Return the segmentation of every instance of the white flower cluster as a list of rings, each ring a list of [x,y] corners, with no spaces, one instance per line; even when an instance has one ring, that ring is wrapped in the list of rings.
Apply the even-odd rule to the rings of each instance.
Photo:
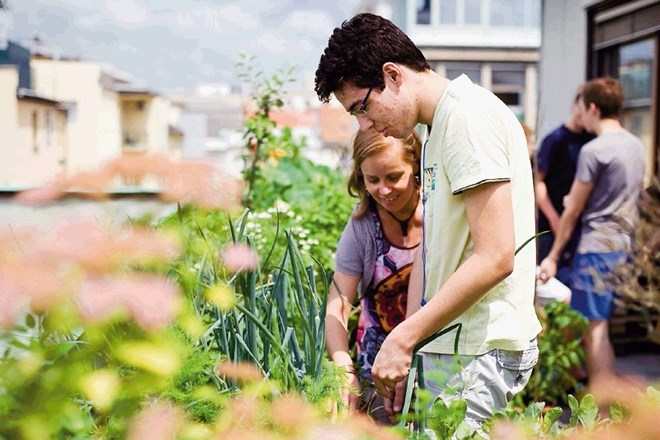
[[[258,251],[262,250],[264,246],[269,245],[269,239],[264,234],[264,225],[270,228],[274,226],[274,219],[279,215],[282,228],[288,227],[287,223],[300,224],[304,218],[300,215],[296,215],[287,203],[278,200],[273,207],[269,208],[264,212],[250,212],[248,216],[248,221],[245,225],[245,232],[253,236],[256,250]],[[297,240],[298,245],[302,251],[309,251],[312,246],[319,244],[318,240],[309,238],[310,230],[299,226],[293,226],[291,229],[292,234]]]

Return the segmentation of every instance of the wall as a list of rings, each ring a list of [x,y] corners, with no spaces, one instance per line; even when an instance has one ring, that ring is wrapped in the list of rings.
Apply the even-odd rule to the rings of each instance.
[[[66,152],[66,112],[57,109],[51,104],[47,104],[31,99],[19,99],[17,125],[18,129],[16,143],[8,160],[12,167],[13,183],[19,187],[26,187],[39,186],[50,180],[63,171],[67,159]],[[50,113],[52,131],[50,137],[46,134],[46,113]],[[35,134],[34,127],[34,115],[36,115],[37,127]]]
[[[539,69],[539,104],[537,130],[537,140],[541,141],[544,136],[563,122],[570,116],[571,104],[578,86],[586,80],[587,41],[585,8],[589,1],[561,0],[546,1],[543,4],[542,42]]]
[[[18,82],[18,69],[14,66],[6,66],[0,66],[0,103],[2,103],[2,113],[0,117],[0,186],[8,186],[12,184],[11,176],[15,165],[11,160],[12,152],[17,144],[17,132],[16,128],[17,114],[18,110],[16,93]]]
[[[32,59],[34,89],[37,93],[46,97],[63,101],[75,102],[77,106],[76,110],[70,116],[68,162],[68,172],[74,172],[97,168],[99,161],[99,118],[104,109],[102,90],[99,82],[101,70],[98,64],[90,62],[59,60],[48,60]],[[103,143],[113,144],[109,134],[104,132]],[[101,157],[107,156],[112,147],[102,147]],[[105,117],[115,118],[114,113],[110,111]],[[111,124],[109,120],[102,124]]]
[[[72,220],[86,218],[93,218],[105,223],[116,225],[122,224],[130,218],[136,219],[145,215],[151,215],[155,217],[163,216],[175,211],[176,204],[162,202],[154,196],[127,196],[119,198],[97,201],[78,199],[68,199],[44,206],[29,206],[18,204],[3,193],[0,197],[0,234],[20,228],[47,228],[59,221]]]

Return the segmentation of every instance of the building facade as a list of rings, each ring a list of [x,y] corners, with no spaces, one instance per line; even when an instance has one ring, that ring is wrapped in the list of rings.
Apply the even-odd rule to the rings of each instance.
[[[41,184],[66,170],[68,135],[68,114],[76,109],[74,105],[41,96],[29,89],[19,87],[21,75],[20,67],[13,65],[0,65],[0,100],[2,111],[0,119],[0,187],[9,188],[22,188]]]
[[[646,150],[647,166],[645,183],[650,184],[652,177],[658,175],[658,127],[660,123],[658,87],[658,60],[660,56],[660,0],[619,0],[591,1],[554,0],[544,2],[543,13],[543,45],[541,51],[540,78],[539,135],[547,133],[568,117],[571,101],[579,84],[591,78],[609,76],[620,79],[624,94],[624,107],[621,120],[625,127],[640,138]]]
[[[532,128],[536,126],[538,89],[537,68],[541,43],[541,0],[368,0],[362,3],[361,11],[376,13],[390,19],[405,31],[422,51],[434,70],[442,75],[452,79],[464,72],[473,81],[491,90],[503,100],[523,122]]]

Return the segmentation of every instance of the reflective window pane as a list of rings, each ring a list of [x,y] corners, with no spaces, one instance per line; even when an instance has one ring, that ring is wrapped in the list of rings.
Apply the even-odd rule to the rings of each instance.
[[[509,85],[524,86],[525,80],[525,67],[523,64],[515,63],[494,63],[491,65],[492,69],[492,85]]]
[[[456,0],[440,0],[440,24],[456,24],[457,20],[457,7]]]
[[[496,26],[503,26],[522,27],[524,23],[524,0],[491,0],[490,21],[491,25]]]
[[[416,24],[430,24],[430,0],[417,0],[417,11]]]
[[[624,94],[624,99],[626,103],[637,100],[650,100],[652,92],[652,76],[654,57],[654,41],[649,39],[626,45],[620,47],[619,54],[620,64],[618,68],[618,74]]]
[[[481,84],[481,67],[480,63],[476,63],[446,62],[445,65],[446,73],[446,77],[450,79],[454,79],[462,74],[466,74],[475,84]]]
[[[481,24],[481,0],[464,0],[464,16],[465,24],[476,25]]]

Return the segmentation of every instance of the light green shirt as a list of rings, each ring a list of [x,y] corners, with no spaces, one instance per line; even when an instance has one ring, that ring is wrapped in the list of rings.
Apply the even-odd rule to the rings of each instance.
[[[424,272],[425,300],[429,301],[456,270],[473,253],[473,241],[469,229],[462,192],[487,182],[510,181],[512,196],[516,249],[535,233],[533,181],[525,136],[520,123],[510,109],[489,91],[473,84],[464,74],[449,84],[436,108],[431,132],[423,153],[424,247]],[[530,342],[541,330],[534,308],[535,268],[535,246],[533,240],[516,255],[512,274],[496,286],[474,305],[452,323],[463,323],[459,344],[459,355],[479,355],[496,348],[517,351],[528,348]],[[455,332],[451,332],[428,344],[422,351],[445,354],[454,352]]]

